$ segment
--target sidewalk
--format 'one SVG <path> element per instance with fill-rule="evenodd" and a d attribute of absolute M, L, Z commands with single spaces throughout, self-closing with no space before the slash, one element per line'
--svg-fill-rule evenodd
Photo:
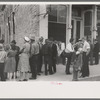
<path fill-rule="evenodd" d="M 36 80 L 28 80 L 31 81 L 72 81 L 73 75 L 72 74 L 70 75 L 66 75 L 65 72 L 65 66 L 60 64 L 58 65 L 57 66 L 57 72 L 55 74 L 51 75 L 49 75 L 45 76 L 43 72 L 40 77 L 39 75 Z M 84 78 L 80 78 L 79 81 L 95 81 L 100 80 L 100 76 L 99 78 L 100 74 L 100 64 L 98 65 L 89 65 L 90 72 L 90 76 L 87 78 L 88 77 Z M 70 71 L 71 69 L 71 73 L 73 73 L 73 69 L 71 65 Z M 42 70 L 43 70 L 44 73 L 44 65 Z"/>

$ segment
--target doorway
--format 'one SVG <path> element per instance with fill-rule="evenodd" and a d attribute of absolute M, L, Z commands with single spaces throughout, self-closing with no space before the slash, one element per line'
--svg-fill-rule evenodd
<path fill-rule="evenodd" d="M 80 31 L 81 27 L 81 20 L 73 19 L 72 19 L 72 26 L 71 37 L 74 38 L 75 42 L 77 42 L 80 37 L 81 29 Z"/>

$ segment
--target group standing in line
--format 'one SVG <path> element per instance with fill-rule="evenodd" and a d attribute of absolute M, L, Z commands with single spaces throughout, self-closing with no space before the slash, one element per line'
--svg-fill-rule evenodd
<path fill-rule="evenodd" d="M 66 47 L 66 49 L 63 43 L 55 41 L 53 40 L 55 39 L 51 38 L 45 40 L 45 44 L 43 44 L 43 37 L 40 37 L 38 41 L 36 41 L 35 36 L 31 35 L 30 38 L 25 36 L 24 38 L 24 42 L 22 48 L 21 48 L 16 45 L 16 41 L 14 40 L 9 44 L 8 45 L 4 45 L 4 41 L 2 40 L 0 40 L 0 75 L 1 81 L 12 80 L 12 78 L 14 79 L 18 79 L 18 81 L 27 81 L 30 79 L 37 79 L 37 76 L 43 74 L 42 67 L 44 65 L 45 72 L 43 73 L 46 75 L 52 75 L 57 72 L 56 64 L 59 64 L 60 59 L 62 59 L 62 63 L 65 64 L 65 58 L 67 58 L 67 60 L 65 72 L 67 75 L 72 73 L 70 71 L 70 66 L 72 63 L 73 67 L 73 74 L 74 80 L 78 80 L 77 79 L 78 72 L 80 69 L 81 75 L 80 77 L 84 77 L 89 76 L 89 61 L 90 45 L 87 41 L 85 37 L 81 39 L 76 43 L 74 43 L 74 39 L 71 38 L 69 42 Z M 95 64 L 98 64 L 99 62 L 99 57 L 95 56 L 99 54 L 99 45 L 96 39 L 94 45 Z M 31 72 L 31 77 L 29 77 L 29 75 Z M 19 75 L 18 77 L 18 73 L 20 73 Z M 98 52 L 97 50 L 98 47 Z"/>

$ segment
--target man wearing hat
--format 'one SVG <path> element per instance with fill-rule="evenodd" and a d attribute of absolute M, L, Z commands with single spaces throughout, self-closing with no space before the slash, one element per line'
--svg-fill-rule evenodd
<path fill-rule="evenodd" d="M 0 75 L 1 81 L 5 81 L 4 72 L 4 66 L 7 55 L 7 53 L 5 52 L 2 44 L 0 44 Z"/>
<path fill-rule="evenodd" d="M 36 79 L 37 77 L 37 71 L 39 70 L 38 65 L 38 60 L 39 50 L 39 46 L 37 42 L 35 40 L 35 36 L 31 36 L 30 39 L 31 41 L 30 46 L 31 44 L 30 49 L 30 65 L 32 74 L 32 78 L 30 79 Z"/>
<path fill-rule="evenodd" d="M 84 37 L 82 38 L 83 46 L 83 50 L 82 57 L 83 61 L 82 68 L 82 76 L 80 77 L 88 77 L 89 75 L 89 63 L 88 65 L 89 57 L 90 49 L 90 45 L 87 41 L 86 37 Z"/>
<path fill-rule="evenodd" d="M 38 68 L 39 66 L 38 74 L 42 73 L 42 69 L 43 59 L 42 48 L 43 50 L 43 37 L 40 37 L 39 40 L 38 44 L 39 46 L 39 61 Z"/>
<path fill-rule="evenodd" d="M 66 47 L 65 51 L 67 60 L 66 68 L 66 72 L 65 70 L 66 74 L 71 74 L 70 71 L 70 66 L 72 58 L 74 51 L 73 42 L 74 44 L 74 39 L 72 37 Z"/>

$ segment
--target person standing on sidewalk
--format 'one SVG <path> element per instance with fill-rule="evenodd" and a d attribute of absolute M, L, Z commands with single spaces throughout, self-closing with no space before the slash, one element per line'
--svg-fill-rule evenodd
<path fill-rule="evenodd" d="M 29 77 L 28 78 L 28 73 L 30 70 L 29 59 L 30 45 L 29 43 L 30 39 L 29 38 L 25 36 L 24 38 L 24 42 L 23 47 L 20 52 L 21 53 L 20 56 L 18 67 L 18 71 L 21 72 L 21 76 L 19 80 L 20 81 L 28 81 Z"/>
<path fill-rule="evenodd" d="M 17 72 L 19 59 L 19 54 L 20 48 L 16 45 L 16 41 L 14 40 L 12 40 L 11 45 L 11 46 L 14 50 L 15 51 L 16 51 L 15 59 L 16 61 L 16 69 L 15 76 L 17 79 Z"/>
<path fill-rule="evenodd" d="M 31 41 L 30 46 L 31 46 L 30 49 L 30 65 L 32 74 L 32 78 L 29 79 L 37 79 L 37 75 L 39 70 L 38 63 L 39 47 L 39 46 L 37 42 L 35 40 L 35 36 L 32 35 L 30 38 Z"/>
<path fill-rule="evenodd" d="M 66 74 L 71 74 L 70 71 L 70 67 L 71 61 L 74 51 L 73 42 L 74 44 L 74 39 L 71 38 L 69 42 L 66 47 L 65 52 L 66 53 L 65 56 L 67 58 L 66 71 L 65 69 Z"/>
<path fill-rule="evenodd" d="M 0 44 L 0 75 L 1 81 L 5 81 L 4 73 L 5 63 L 7 55 L 7 53 L 5 52 L 2 44 Z"/>
<path fill-rule="evenodd" d="M 9 49 L 7 54 L 7 58 L 5 64 L 5 68 L 4 73 L 5 71 L 8 75 L 8 80 L 11 80 L 13 76 L 13 79 L 15 79 L 15 76 L 16 64 L 15 58 L 16 52 L 13 47 L 12 48 L 9 44 Z"/>
<path fill-rule="evenodd" d="M 99 44 L 97 39 L 95 39 L 94 44 L 93 55 L 94 53 L 95 63 L 96 65 L 99 64 L 99 56 L 100 44 Z"/>
<path fill-rule="evenodd" d="M 48 75 L 49 63 L 49 51 L 48 38 L 47 40 L 46 38 L 45 43 L 43 46 L 42 52 L 44 57 L 44 61 L 45 71 L 45 75 Z"/>
<path fill-rule="evenodd" d="M 83 45 L 83 53 L 82 57 L 83 61 L 82 70 L 82 76 L 80 77 L 86 77 L 87 76 L 88 78 L 89 74 L 89 63 L 88 65 L 89 60 L 90 46 L 90 45 L 87 41 L 85 36 L 83 39 L 82 37 Z"/>
<path fill-rule="evenodd" d="M 56 73 L 56 67 L 57 55 L 57 48 L 56 43 L 55 43 L 53 38 L 50 38 L 51 44 L 51 48 L 52 52 L 51 50 L 52 56 L 52 67 L 53 71 L 52 69 L 53 73 Z"/>
<path fill-rule="evenodd" d="M 42 50 L 43 46 L 43 37 L 40 37 L 39 40 L 38 45 L 39 43 L 39 54 L 38 59 L 39 63 L 38 68 L 39 66 L 39 74 L 42 73 L 43 73 L 42 70 L 43 58 Z"/>

